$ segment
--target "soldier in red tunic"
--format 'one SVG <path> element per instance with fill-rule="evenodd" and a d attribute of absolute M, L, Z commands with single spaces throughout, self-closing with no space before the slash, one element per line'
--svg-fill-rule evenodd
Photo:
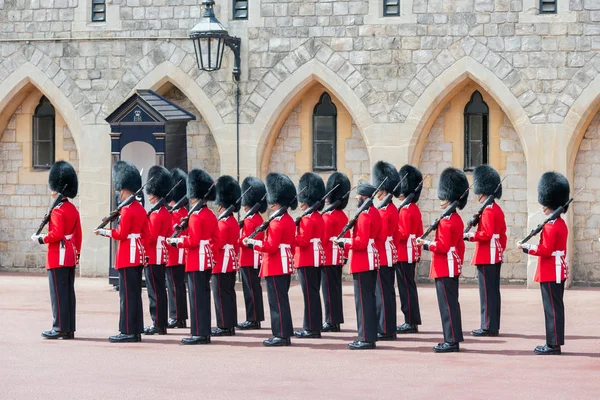
<path fill-rule="evenodd" d="M 434 241 L 418 239 L 418 243 L 423 245 L 423 249 L 432 253 L 430 277 L 435 279 L 436 289 L 444 336 L 444 341 L 433 348 L 434 352 L 459 352 L 459 342 L 463 341 L 461 314 L 459 299 L 459 278 L 461 271 L 465 247 L 463 239 L 464 224 L 458 212 L 454 211 L 452 214 L 440 220 L 436 233 Z M 441 209 L 446 209 L 453 202 L 459 200 L 469 187 L 468 181 L 463 171 L 453 168 L 446 168 L 440 176 L 438 191 L 438 197 L 441 201 Z M 458 203 L 458 209 L 464 209 L 468 197 L 464 196 L 462 201 Z"/>
<path fill-rule="evenodd" d="M 186 272 L 190 306 L 191 321 L 191 337 L 182 339 L 182 343 L 186 345 L 206 344 L 210 343 L 211 325 L 211 317 L 210 300 L 211 292 L 210 285 L 211 271 L 215 264 L 211 244 L 218 241 L 218 227 L 216 215 L 206 206 L 207 201 L 215 201 L 215 192 L 212 187 L 214 181 L 209 174 L 199 169 L 194 169 L 188 174 L 187 188 L 190 207 L 201 201 L 202 203 L 199 209 L 190 215 L 187 236 L 175 238 L 168 238 L 167 243 L 187 250 L 185 266 Z"/>
<path fill-rule="evenodd" d="M 411 194 L 413 199 L 399 210 L 398 228 L 396 241 L 398 253 L 398 262 L 395 266 L 397 281 L 402 313 L 404 314 L 404 323 L 396 328 L 397 333 L 417 333 L 421 320 L 417 287 L 415 280 L 415 273 L 416 265 L 420 258 L 420 248 L 415 240 L 423 234 L 423 227 L 421 213 L 417 203 L 420 197 L 422 186 L 419 186 L 423 179 L 421 172 L 412 165 L 404 165 L 399 171 L 399 177 L 405 177 L 400 186 L 400 193 L 398 197 L 403 203 Z"/>
<path fill-rule="evenodd" d="M 322 203 L 319 209 L 301 218 L 296 233 L 296 247 L 294 257 L 294 262 L 298 272 L 304 300 L 304 310 L 303 329 L 295 332 L 295 336 L 299 338 L 321 338 L 322 316 L 321 298 L 319 293 L 321 273 L 320 267 L 325 264 L 325 254 L 323 249 L 324 235 L 324 228 L 323 217 L 318 211 L 323 209 Z M 310 172 L 304 174 L 300 179 L 298 189 L 299 194 L 298 198 L 302 212 L 316 203 L 321 201 L 325 194 L 325 184 L 319 175 Z"/>
<path fill-rule="evenodd" d="M 49 339 L 73 339 L 76 326 L 76 301 L 74 288 L 75 266 L 78 262 L 82 238 L 79 212 L 76 208 L 67 198 L 76 198 L 78 190 L 78 180 L 74 168 L 67 161 L 57 161 L 50 169 L 48 182 L 52 197 L 56 197 L 61 192 L 65 199 L 52 210 L 48 227 L 48 234 L 32 235 L 31 239 L 35 242 L 41 244 L 48 244 L 46 267 L 48 273 L 53 321 L 52 329 L 42 333 L 42 337 Z"/>
<path fill-rule="evenodd" d="M 240 248 L 240 266 L 242 274 L 242 281 L 246 313 L 246 320 L 236 327 L 243 330 L 261 329 L 261 321 L 264 321 L 264 308 L 261 281 L 260 282 L 259 271 L 261 264 L 261 253 L 243 244 L 243 240 L 252 234 L 256 228 L 260 226 L 264 221 L 261 215 L 267 210 L 266 191 L 264 183 L 255 177 L 246 177 L 242 183 L 242 193 L 244 193 L 241 204 L 246 213 L 250 212 L 255 205 L 260 203 L 259 207 L 252 215 L 247 214 L 244 218 L 242 230 L 239 242 Z M 263 240 L 265 234 L 261 232 L 256 237 L 257 240 Z M 252 188 L 247 193 L 248 188 Z"/>
<path fill-rule="evenodd" d="M 266 346 L 291 346 L 291 337 L 293 333 L 293 325 L 288 293 L 291 279 L 291 275 L 294 271 L 294 261 L 293 257 L 295 244 L 295 235 L 296 227 L 293 219 L 287 211 L 271 221 L 265 235 L 264 240 L 250 239 L 244 239 L 244 244 L 263 253 L 263 261 L 260 275 L 265 278 L 267 285 L 267 292 L 271 317 L 271 325 L 273 336 L 262 343 Z M 290 178 L 285 175 L 277 173 L 271 173 L 266 177 L 267 201 L 273 213 L 283 207 L 294 210 L 297 206 L 296 189 Z"/>
<path fill-rule="evenodd" d="M 186 292 L 185 279 L 185 249 L 171 246 L 167 246 L 168 257 L 167 258 L 166 270 L 169 317 L 168 328 L 186 328 L 188 316 Z M 186 206 L 181 206 L 173 209 L 180 200 L 186 196 L 186 186 L 187 174 L 177 167 L 170 171 L 173 184 L 182 181 L 173 192 L 168 200 L 169 202 L 171 219 L 171 223 L 167 238 L 173 234 L 175 225 L 179 223 L 181 219 L 187 216 L 188 212 Z M 181 232 L 184 237 L 188 230 Z"/>
<path fill-rule="evenodd" d="M 504 251 L 507 241 L 505 216 L 499 205 L 494 201 L 483 210 L 477 227 L 477 231 L 465 233 L 463 238 L 467 241 L 476 242 L 476 246 L 471 265 L 477 266 L 480 299 L 481 321 L 481 328 L 471 331 L 473 336 L 498 336 L 500 325 L 501 302 L 500 287 L 500 274 Z M 494 199 L 500 199 L 502 194 L 502 186 L 497 192 L 496 189 L 501 183 L 500 175 L 490 165 L 479 165 L 473 171 L 474 191 L 480 204 L 484 203 L 489 196 L 494 195 Z"/>
<path fill-rule="evenodd" d="M 545 320 L 546 338 L 546 344 L 536 347 L 534 353 L 544 355 L 552 355 L 561 354 L 561 347 L 564 343 L 564 327 L 565 323 L 563 298 L 565 282 L 568 277 L 568 267 L 565 260 L 568 234 L 568 229 L 564 220 L 560 216 L 544 225 L 538 245 L 524 244 L 519 243 L 518 246 L 527 254 L 539 257 L 534 281 L 540 283 Z M 538 184 L 538 202 L 542 205 L 542 209 L 545 215 L 550 215 L 553 211 L 567 203 L 569 199 L 570 188 L 568 180 L 561 174 L 554 172 L 547 172 L 542 175 Z"/>
<path fill-rule="evenodd" d="M 212 245 L 213 253 L 215 257 L 215 266 L 212 271 L 212 287 L 216 316 L 217 328 L 211 331 L 213 336 L 234 336 L 237 323 L 237 310 L 235 286 L 237 269 L 239 269 L 239 262 L 237 257 L 240 232 L 238 222 L 234 215 L 230 215 L 218 221 L 218 235 Z M 241 195 L 241 189 L 239 184 L 232 176 L 224 175 L 218 179 L 215 187 L 216 191 L 217 214 L 222 214 L 229 206 L 234 206 L 233 212 L 238 212 L 240 207 L 238 201 Z"/>
<path fill-rule="evenodd" d="M 172 229 L 171 222 L 171 216 L 165 206 L 162 206 L 148 215 L 150 233 L 147 240 L 147 248 L 148 264 L 144 269 L 146 280 L 146 284 L 149 301 L 149 309 L 153 324 L 143 329 L 146 335 L 158 334 L 163 335 L 167 333 L 167 319 L 168 312 L 165 270 L 167 256 L 166 239 Z M 171 175 L 166 168 L 157 165 L 150 168 L 148 176 L 149 181 L 145 189 L 150 204 L 154 205 L 168 194 L 172 187 Z"/>
<path fill-rule="evenodd" d="M 94 234 L 110 237 L 118 242 L 115 267 L 119 274 L 120 316 L 119 329 L 121 333 L 117 335 L 109 337 L 109 342 L 139 342 L 143 331 L 142 278 L 143 267 L 147 262 L 147 255 L 145 249 L 149 234 L 148 219 L 143 206 L 138 201 L 134 201 L 120 210 L 120 223 L 117 229 L 96 229 Z M 140 173 L 134 165 L 124 161 L 118 161 L 113 168 L 113 185 L 123 201 L 140 189 L 142 183 Z"/>
<path fill-rule="evenodd" d="M 381 230 L 385 236 L 384 248 L 380 250 L 380 268 L 377 272 L 376 302 L 378 322 L 378 328 L 377 339 L 383 341 L 396 340 L 396 302 L 394 286 L 395 274 L 394 266 L 398 261 L 398 255 L 395 241 L 397 237 L 398 223 L 398 210 L 392 201 L 388 204 L 383 204 L 379 210 L 382 223 Z M 376 188 L 383 184 L 377 194 L 378 200 L 383 200 L 389 193 L 396 194 L 392 193 L 400 181 L 400 177 L 397 170 L 392 164 L 380 160 L 373 167 L 373 183 Z"/>
<path fill-rule="evenodd" d="M 382 223 L 380 215 L 376 207 L 373 206 L 359 214 L 350 239 L 344 238 L 339 239 L 336 243 L 343 243 L 345 251 L 349 252 L 350 273 L 353 274 L 355 303 L 357 316 L 358 337 L 356 341 L 347 346 L 353 350 L 374 349 L 376 346 L 378 325 L 375 294 L 377 282 L 377 273 L 380 263 L 380 256 L 378 242 L 385 243 L 380 237 Z M 368 183 L 362 183 L 358 185 L 356 199 L 359 207 L 373 195 L 376 190 L 374 186 Z"/>
<path fill-rule="evenodd" d="M 334 241 L 348 222 L 348 217 L 343 210 L 347 207 L 351 184 L 347 176 L 339 172 L 334 172 L 328 179 L 325 191 L 327 193 L 333 191 L 326 200 L 326 204 L 332 205 L 337 203 L 336 207 L 329 212 L 323 213 L 324 231 L 324 239 L 323 244 L 326 258 L 325 265 L 321 270 L 321 285 L 325 315 L 325 321 L 322 326 L 321 332 L 340 332 L 340 326 L 344 321 L 342 295 L 342 270 L 344 263 L 344 251 Z M 350 238 L 350 231 L 344 237 Z"/>

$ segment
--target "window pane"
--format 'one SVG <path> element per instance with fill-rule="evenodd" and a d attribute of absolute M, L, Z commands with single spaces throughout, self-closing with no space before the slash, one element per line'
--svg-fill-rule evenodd
<path fill-rule="evenodd" d="M 556 11 L 557 1 L 555 0 L 541 0 L 540 9 L 541 13 L 556 13 L 557 9 Z"/>
<path fill-rule="evenodd" d="M 52 144 L 49 142 L 41 142 L 36 144 L 34 147 L 34 155 L 35 157 L 34 162 L 34 166 L 49 166 L 53 163 L 52 156 Z"/>
<path fill-rule="evenodd" d="M 384 2 L 384 16 L 396 16 L 400 15 L 400 11 L 399 6 L 400 1 L 398 0 L 383 0 Z"/>
<path fill-rule="evenodd" d="M 482 140 L 483 136 L 483 116 L 479 115 L 469 115 L 469 125 L 470 129 L 469 134 L 469 140 Z"/>
<path fill-rule="evenodd" d="M 314 152 L 313 156 L 315 168 L 334 168 L 334 147 L 333 143 L 315 143 L 314 148 Z"/>
<path fill-rule="evenodd" d="M 314 130 L 313 134 L 314 136 L 314 140 L 319 141 L 325 140 L 330 141 L 334 141 L 336 132 L 335 131 L 335 117 L 327 116 L 320 116 L 314 115 Z"/>
<path fill-rule="evenodd" d="M 482 155 L 481 142 L 477 141 L 475 142 L 471 142 L 470 147 L 470 166 L 474 167 L 479 165 L 482 164 Z"/>
<path fill-rule="evenodd" d="M 54 122 L 52 118 L 34 118 L 35 123 L 34 130 L 34 140 L 52 141 L 53 137 L 53 124 Z"/>

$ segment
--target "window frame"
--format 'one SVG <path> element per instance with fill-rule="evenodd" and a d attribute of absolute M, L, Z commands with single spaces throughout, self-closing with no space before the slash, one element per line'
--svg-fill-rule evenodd
<path fill-rule="evenodd" d="M 334 103 L 329 93 L 325 90 L 322 94 L 313 109 L 312 118 L 312 167 L 313 171 L 318 171 L 322 172 L 331 171 L 337 171 L 337 115 L 338 117 L 337 107 Z M 333 139 L 331 140 L 316 139 L 316 126 L 315 128 L 316 117 L 329 117 L 333 118 Z M 318 144 L 328 144 L 332 145 L 332 157 L 331 155 L 332 166 L 327 166 L 317 165 L 316 150 Z M 332 108 L 332 112 L 318 111 L 327 98 Z"/>
<path fill-rule="evenodd" d="M 55 160 L 56 152 L 56 112 L 54 107 L 50 101 L 46 96 L 42 96 L 38 105 L 36 108 L 32 117 L 32 168 L 36 170 L 45 170 L 50 169 Z M 39 164 L 39 159 L 37 153 L 39 143 L 50 143 L 50 164 Z M 50 132 L 49 139 L 41 140 L 39 137 L 38 125 L 37 120 L 45 119 L 49 120 Z M 42 112 L 41 108 L 47 105 L 51 107 L 51 113 Z"/>
<path fill-rule="evenodd" d="M 397 17 L 401 16 L 401 0 L 382 0 L 383 10 L 383 17 Z M 395 6 L 397 7 L 397 13 L 388 13 L 387 9 L 391 6 L 391 5 L 387 3 L 391 1 L 396 2 Z"/>
<path fill-rule="evenodd" d="M 551 15 L 559 13 L 558 12 L 558 0 L 539 0 L 539 14 L 547 15 Z M 554 5 L 554 10 L 552 11 L 543 11 L 543 7 L 545 3 L 550 3 Z"/>
<path fill-rule="evenodd" d="M 106 0 L 91 0 L 91 11 L 90 22 L 95 23 L 99 23 L 106 22 L 107 6 Z M 97 5 L 103 5 L 103 10 L 102 12 L 98 11 L 94 11 L 94 6 Z M 103 19 L 95 19 L 95 15 L 101 13 L 103 14 Z"/>
<path fill-rule="evenodd" d="M 245 21 L 249 19 L 250 0 L 232 0 L 232 20 L 241 21 Z M 245 11 L 246 9 L 246 16 L 242 18 L 243 17 L 236 17 L 236 5 L 241 2 L 245 2 L 246 4 Z"/>
<path fill-rule="evenodd" d="M 464 149 L 463 171 L 473 171 L 476 166 L 489 163 L 489 128 L 490 112 L 488 104 L 485 101 L 482 94 L 476 89 L 471 96 L 470 100 L 465 106 L 463 115 L 464 119 L 464 131 L 463 133 Z M 482 116 L 481 152 L 481 163 L 479 164 L 473 163 L 471 155 L 471 145 L 474 140 L 471 137 L 471 130 L 470 117 L 472 116 Z M 484 106 L 486 111 L 482 112 L 477 111 L 469 111 L 469 108 L 473 107 L 476 101 L 475 96 L 478 95 L 481 99 L 480 104 Z"/>

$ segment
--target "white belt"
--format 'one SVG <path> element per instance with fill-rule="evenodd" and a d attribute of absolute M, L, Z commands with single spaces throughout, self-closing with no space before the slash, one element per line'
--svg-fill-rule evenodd
<path fill-rule="evenodd" d="M 182 265 L 184 261 L 184 252 L 185 252 L 184 248 L 179 248 L 178 251 L 178 265 Z"/>
<path fill-rule="evenodd" d="M 394 254 L 395 247 L 393 243 L 393 237 L 389 235 L 386 239 L 385 243 L 385 247 L 387 263 L 388 267 L 392 267 L 394 263 L 393 256 L 393 252 Z"/>
<path fill-rule="evenodd" d="M 321 257 L 323 249 L 321 244 L 321 240 L 318 238 L 314 238 L 309 241 L 313 244 L 313 266 L 318 268 L 321 264 Z"/>
<path fill-rule="evenodd" d="M 156 263 L 157 265 L 162 264 L 162 262 L 164 246 L 165 237 L 161 236 L 158 236 L 156 244 Z"/>
<path fill-rule="evenodd" d="M 414 234 L 410 234 L 407 241 L 407 249 L 408 263 L 413 263 L 413 249 L 416 239 L 416 235 Z"/>
<path fill-rule="evenodd" d="M 66 244 L 65 242 L 64 246 L 60 246 L 59 251 L 59 264 L 60 266 L 64 266 L 65 257 L 66 251 Z M 65 240 L 69 241 L 72 239 L 73 235 L 71 234 L 69 235 L 65 235 L 64 238 Z"/>
<path fill-rule="evenodd" d="M 199 271 L 204 271 L 205 269 L 205 262 L 206 256 L 210 256 L 211 255 L 210 251 L 206 253 L 206 246 L 208 246 L 210 242 L 208 241 L 210 240 L 200 240 L 199 247 Z"/>
<path fill-rule="evenodd" d="M 564 259 L 565 252 L 563 251 L 555 251 L 551 254 L 553 255 L 555 259 L 555 263 L 556 283 L 560 284 L 562 280 L 562 269 L 563 265 L 566 269 L 566 265 Z"/>
<path fill-rule="evenodd" d="M 454 269 L 455 265 L 455 261 L 454 257 L 456 249 L 455 247 L 451 247 L 447 254 L 449 277 L 453 278 L 455 275 Z"/>
<path fill-rule="evenodd" d="M 375 244 L 375 240 L 370 238 L 368 244 L 367 249 L 368 255 L 369 269 L 374 271 L 376 262 L 375 263 L 375 258 L 377 255 L 377 250 L 374 245 Z"/>
<path fill-rule="evenodd" d="M 259 266 L 261 261 L 261 253 L 255 250 L 253 250 L 253 263 L 254 269 L 258 269 Z"/>
<path fill-rule="evenodd" d="M 222 273 L 226 273 L 227 269 L 231 256 L 232 254 L 233 256 L 234 268 L 235 270 L 236 262 L 238 260 L 235 259 L 234 246 L 230 244 L 226 244 L 223 246 L 224 254 L 222 270 Z"/>
<path fill-rule="evenodd" d="M 499 234 L 493 234 L 490 243 L 490 264 L 495 264 L 502 260 L 497 260 L 496 255 L 497 257 L 497 250 L 499 247 L 501 251 L 502 250 L 498 240 L 499 240 L 500 236 Z"/>
<path fill-rule="evenodd" d="M 289 271 L 290 273 L 289 264 L 289 260 L 291 256 L 291 245 L 287 244 L 280 244 L 279 246 L 282 263 L 283 272 L 287 274 Z"/>
<path fill-rule="evenodd" d="M 137 240 L 142 236 L 139 234 L 130 234 L 126 237 L 130 240 L 130 262 L 133 263 L 135 262 L 135 258 L 137 245 Z"/>
<path fill-rule="evenodd" d="M 335 243 L 335 240 L 337 240 L 337 236 L 332 236 L 329 241 L 333 243 L 332 248 L 332 265 L 337 265 L 338 263 L 338 259 L 340 247 Z"/>

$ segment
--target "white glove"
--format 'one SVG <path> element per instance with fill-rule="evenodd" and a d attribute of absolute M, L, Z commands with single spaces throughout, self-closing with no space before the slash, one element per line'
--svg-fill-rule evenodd
<path fill-rule="evenodd" d="M 167 238 L 166 241 L 169 244 L 175 247 L 177 247 L 179 243 L 183 243 L 183 238 Z"/>
<path fill-rule="evenodd" d="M 38 235 L 34 234 L 31 236 L 31 240 L 40 244 L 44 244 L 44 238 L 47 236 L 43 234 Z"/>
<path fill-rule="evenodd" d="M 463 240 L 468 241 L 470 241 L 475 235 L 475 233 L 471 232 L 467 233 L 464 233 L 463 236 Z"/>
<path fill-rule="evenodd" d="M 107 229 L 97 229 L 93 231 L 96 235 L 104 236 L 105 237 L 110 236 L 112 235 L 112 231 Z"/>
<path fill-rule="evenodd" d="M 338 239 L 330 239 L 334 242 L 338 244 L 343 245 L 352 243 L 352 239 L 350 238 L 342 238 Z"/>

